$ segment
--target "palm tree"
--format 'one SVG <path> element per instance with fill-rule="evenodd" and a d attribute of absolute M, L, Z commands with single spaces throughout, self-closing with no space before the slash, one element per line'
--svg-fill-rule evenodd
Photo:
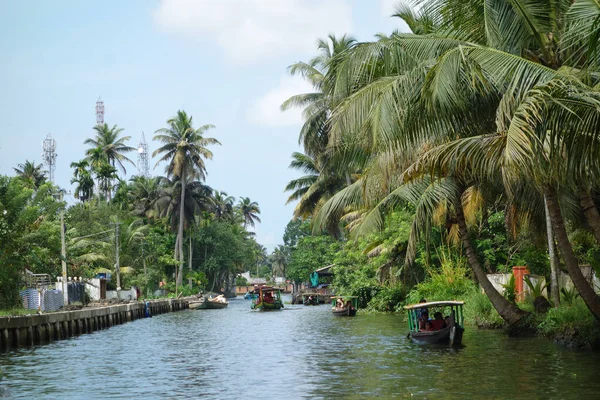
<path fill-rule="evenodd" d="M 167 121 L 169 127 L 157 130 L 154 138 L 164 145 L 153 152 L 153 156 L 163 154 L 156 164 L 165 161 L 169 162 L 166 169 L 168 175 L 177 178 L 180 182 L 181 190 L 180 213 L 179 211 L 178 249 L 180 264 L 176 285 L 182 285 L 182 278 L 184 261 L 183 252 L 183 239 L 184 221 L 182 217 L 185 213 L 185 196 L 186 180 L 188 176 L 196 176 L 204 180 L 206 173 L 204 159 L 212 159 L 212 152 L 205 147 L 212 144 L 220 144 L 216 139 L 204 137 L 206 131 L 214 127 L 213 125 L 204 125 L 197 129 L 193 127 L 192 118 L 183 111 L 179 110 L 176 115 Z"/>
<path fill-rule="evenodd" d="M 90 166 L 88 160 L 83 159 L 78 162 L 72 162 L 69 167 L 74 168 L 73 177 L 70 184 L 77 183 L 74 196 L 84 202 L 88 201 L 92 198 L 94 190 L 94 182 L 89 169 Z"/>
<path fill-rule="evenodd" d="M 243 225 L 246 230 L 248 225 L 255 227 L 255 221 L 261 222 L 260 217 L 259 219 L 260 209 L 258 203 L 250 200 L 250 198 L 246 197 L 242 197 L 239 202 L 238 206 L 244 221 Z"/>
<path fill-rule="evenodd" d="M 286 251 L 285 246 L 281 245 L 278 245 L 270 256 L 269 258 L 273 268 L 272 269 L 273 276 L 280 277 L 285 277 L 286 271 L 286 267 L 289 262 L 289 257 Z"/>
<path fill-rule="evenodd" d="M 213 194 L 214 209 L 215 219 L 218 221 L 229 220 L 233 220 L 233 215 L 235 198 L 229 195 L 223 191 L 214 191 Z"/>
<path fill-rule="evenodd" d="M 13 168 L 17 175 L 23 182 L 26 188 L 37 190 L 46 180 L 45 172 L 42 170 L 43 166 L 41 163 L 36 166 L 34 161 L 25 160 L 26 163 L 18 164 L 18 168 Z"/>
<path fill-rule="evenodd" d="M 123 154 L 125 153 L 137 150 L 133 147 L 127 146 L 126 142 L 130 140 L 131 136 L 119 137 L 123 130 L 115 125 L 111 129 L 106 123 L 103 125 L 98 125 L 94 127 L 96 134 L 95 138 L 89 138 L 84 141 L 84 144 L 88 144 L 93 147 L 85 152 L 89 156 L 93 153 L 94 149 L 100 149 L 109 164 L 116 168 L 118 164 L 123 173 L 127 173 L 123 162 L 125 161 L 135 166 L 132 160 L 131 160 Z"/>

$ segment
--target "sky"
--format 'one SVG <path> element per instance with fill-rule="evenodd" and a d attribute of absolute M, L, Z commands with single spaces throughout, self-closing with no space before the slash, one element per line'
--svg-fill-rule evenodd
<path fill-rule="evenodd" d="M 207 185 L 237 198 L 248 197 L 260 205 L 262 222 L 256 226 L 257 241 L 270 251 L 283 242 L 282 235 L 293 214 L 294 204 L 286 205 L 285 185 L 302 173 L 288 168 L 293 151 L 303 151 L 298 145 L 298 133 L 302 124 L 301 110 L 280 111 L 279 105 L 291 95 L 313 91 L 302 79 L 288 75 L 287 67 L 295 62 L 308 60 L 316 55 L 316 40 L 332 33 L 336 35 L 349 34 L 361 41 L 371 41 L 376 33 L 390 33 L 395 29 L 408 33 L 408 28 L 398 18 L 390 18 L 397 0 L 190 0 L 66 1 L 5 0 L 0 2 L 0 174 L 14 176 L 13 168 L 27 160 L 42 163 L 42 142 L 49 133 L 56 142 L 55 184 L 72 192 L 70 163 L 84 158 L 87 146 L 83 142 L 94 135 L 96 101 L 100 97 L 105 105 L 105 122 L 124 129 L 123 135 L 132 137 L 128 145 L 137 147 L 144 133 L 151 154 L 158 146 L 152 140 L 155 130 L 166 126 L 166 121 L 181 109 L 192 115 L 196 128 L 207 123 L 216 126 L 205 135 L 218 139 L 222 145 L 210 147 L 215 157 L 207 163 Z M 164 165 L 155 166 L 156 159 L 150 159 L 151 175 L 164 175 Z M 128 177 L 138 173 L 136 166 L 126 165 Z M 128 157 L 137 162 L 137 152 Z"/>

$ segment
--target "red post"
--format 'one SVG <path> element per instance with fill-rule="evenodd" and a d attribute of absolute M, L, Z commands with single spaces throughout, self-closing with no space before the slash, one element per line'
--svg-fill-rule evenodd
<path fill-rule="evenodd" d="M 515 284 L 516 300 L 522 300 L 524 293 L 524 276 L 530 274 L 530 272 L 526 266 L 513 266 L 513 274 L 515 278 Z"/>

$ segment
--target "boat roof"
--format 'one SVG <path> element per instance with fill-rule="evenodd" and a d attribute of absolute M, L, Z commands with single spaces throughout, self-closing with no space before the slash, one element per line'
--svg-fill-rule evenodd
<path fill-rule="evenodd" d="M 419 309 L 423 308 L 447 306 L 460 305 L 464 305 L 464 301 L 434 301 L 432 302 L 428 302 L 413 304 L 405 306 L 404 305 L 404 309 L 408 310 Z"/>
<path fill-rule="evenodd" d="M 338 299 L 336 298 L 345 299 L 358 298 L 358 296 L 333 296 L 332 298 Z"/>
<path fill-rule="evenodd" d="M 274 291 L 278 291 L 282 290 L 278 287 L 263 286 L 261 287 L 255 288 L 255 290 L 261 290 L 263 292 Z"/>

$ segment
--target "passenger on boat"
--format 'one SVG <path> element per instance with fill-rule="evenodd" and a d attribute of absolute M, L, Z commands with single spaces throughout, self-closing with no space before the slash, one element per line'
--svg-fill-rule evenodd
<path fill-rule="evenodd" d="M 427 321 L 425 324 L 424 329 L 424 331 L 435 331 L 434 327 L 433 326 L 431 321 Z"/>
<path fill-rule="evenodd" d="M 419 319 L 424 312 L 428 313 L 428 309 L 427 308 L 417 309 L 417 316 Z M 418 302 L 421 303 L 425 303 L 428 301 L 424 298 L 420 298 L 422 299 Z"/>
<path fill-rule="evenodd" d="M 428 311 L 422 311 L 419 317 L 419 321 L 418 319 L 419 325 L 419 330 L 425 330 L 425 326 L 429 319 Z"/>
<path fill-rule="evenodd" d="M 432 327 L 433 325 L 434 330 L 438 330 L 442 329 L 446 327 L 446 324 L 442 316 L 442 313 L 438 311 L 439 312 L 435 312 L 434 316 L 434 320 L 431 321 Z"/>
<path fill-rule="evenodd" d="M 446 327 L 452 326 L 451 325 L 451 320 L 450 316 L 446 316 L 444 317 L 444 321 L 446 325 Z"/>
<path fill-rule="evenodd" d="M 348 300 L 346 303 L 346 307 L 351 310 L 354 310 L 354 308 L 352 304 L 351 300 Z"/>
<path fill-rule="evenodd" d="M 273 303 L 273 296 L 271 292 L 267 292 L 264 296 L 264 299 L 266 303 Z"/>
<path fill-rule="evenodd" d="M 336 307 L 339 308 L 344 308 L 344 304 L 342 299 L 338 298 L 336 301 Z"/>

